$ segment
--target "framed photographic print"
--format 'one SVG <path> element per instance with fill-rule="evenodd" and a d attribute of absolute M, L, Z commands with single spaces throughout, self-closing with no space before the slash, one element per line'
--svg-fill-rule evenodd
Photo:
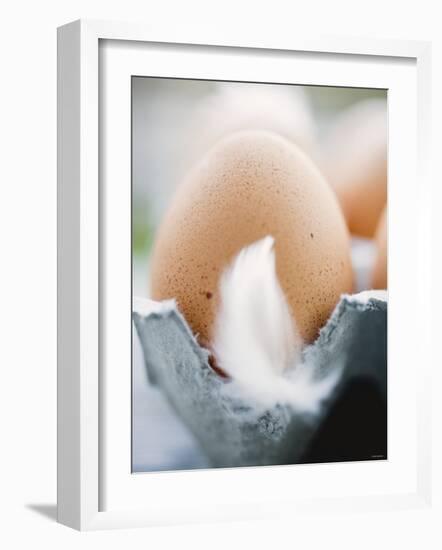
<path fill-rule="evenodd" d="M 289 44 L 243 43 L 239 38 L 160 36 L 138 25 L 78 21 L 58 29 L 58 199 L 59 339 L 58 378 L 58 521 L 79 529 L 90 529 L 290 515 L 329 509 L 373 509 L 425 505 L 430 498 L 429 361 L 423 361 L 429 318 L 422 314 L 430 304 L 430 275 L 425 214 L 431 192 L 427 175 L 429 44 L 299 36 Z"/>

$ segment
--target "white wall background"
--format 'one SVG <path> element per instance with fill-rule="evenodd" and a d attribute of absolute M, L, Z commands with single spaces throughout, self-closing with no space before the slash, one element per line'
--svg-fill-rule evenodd
<path fill-rule="evenodd" d="M 433 510 L 405 511 L 388 514 L 296 518 L 290 523 L 269 522 L 79 534 L 56 524 L 47 517 L 55 515 L 56 419 L 56 32 L 57 26 L 79 17 L 144 21 L 150 25 L 166 29 L 185 25 L 190 30 L 198 27 L 230 30 L 269 37 L 308 31 L 314 34 L 343 34 L 433 40 L 434 177 L 439 183 L 434 201 L 434 280 L 442 280 L 442 217 L 438 211 L 442 205 L 442 172 L 440 164 L 442 109 L 442 39 L 437 0 L 388 2 L 384 0 L 284 1 L 258 2 L 254 0 L 179 1 L 111 0 L 16 1 L 2 7 L 0 110 L 1 155 L 0 160 L 0 237 L 1 241 L 0 300 L 1 315 L 0 362 L 1 376 L 0 395 L 1 440 L 0 463 L 0 547 L 9 548 L 92 548 L 105 544 L 109 548 L 213 548 L 323 548 L 424 548 L 441 548 L 441 405 L 435 400 L 434 434 L 438 467 L 435 471 L 436 502 Z M 441 292 L 438 288 L 435 294 L 434 333 L 436 337 L 442 325 L 436 312 L 442 309 Z M 433 386 L 436 399 L 442 390 L 439 363 Z"/>

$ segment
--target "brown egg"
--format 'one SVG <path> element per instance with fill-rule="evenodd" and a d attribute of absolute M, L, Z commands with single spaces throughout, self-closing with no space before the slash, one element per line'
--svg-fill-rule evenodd
<path fill-rule="evenodd" d="M 301 150 L 283 138 L 268 132 L 253 131 L 236 133 L 221 141 L 208 153 L 179 188 L 157 234 L 152 260 L 151 293 L 155 300 L 175 298 L 182 313 L 203 344 L 210 344 L 212 328 L 218 305 L 218 285 L 221 273 L 243 247 L 269 235 L 274 236 L 277 275 L 301 334 L 306 341 L 314 341 L 321 327 L 327 321 L 341 294 L 352 290 L 352 273 L 348 230 L 334 194 L 315 166 Z"/>
<path fill-rule="evenodd" d="M 372 288 L 377 289 L 387 289 L 387 257 L 388 253 L 387 238 L 387 207 L 385 207 L 377 228 L 375 236 L 375 240 L 377 249 L 376 258 L 372 274 L 371 283 L 372 281 Z"/>
<path fill-rule="evenodd" d="M 335 190 L 344 213 L 351 234 L 372 238 L 387 199 L 387 119 L 386 102 L 382 100 L 367 100 L 348 108 L 339 118 L 329 134 L 325 148 L 325 157 L 323 165 L 323 172 Z"/>

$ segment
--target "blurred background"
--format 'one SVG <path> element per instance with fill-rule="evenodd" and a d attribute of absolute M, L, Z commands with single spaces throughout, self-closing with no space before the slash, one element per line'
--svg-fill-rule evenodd
<path fill-rule="evenodd" d="M 133 291 L 135 296 L 149 297 L 149 256 L 155 233 L 175 189 L 181 183 L 192 166 L 217 140 L 230 132 L 246 129 L 264 129 L 278 132 L 299 145 L 326 171 L 328 142 L 336 131 L 335 126 L 344 126 L 343 118 L 362 119 L 352 107 L 371 104 L 376 112 L 381 110 L 386 123 L 386 90 L 248 83 L 204 81 L 138 77 L 132 77 L 133 179 Z M 367 126 L 367 121 L 354 120 L 355 131 L 360 134 L 358 127 Z M 347 112 L 354 112 L 349 118 Z"/>
<path fill-rule="evenodd" d="M 222 82 L 132 77 L 132 170 L 133 291 L 134 297 L 149 298 L 149 262 L 156 231 L 175 191 L 190 170 L 219 139 L 232 132 L 250 129 L 258 129 L 276 132 L 303 149 L 313 160 L 335 190 L 352 236 L 352 256 L 357 291 L 375 285 L 370 275 L 374 261 L 378 220 L 386 209 L 387 175 L 387 91 L 383 90 Z M 133 411 L 132 466 L 133 472 L 204 468 L 208 467 L 208 462 L 193 435 L 176 414 L 159 389 L 148 382 L 138 336 L 133 330 Z M 385 288 L 387 283 L 381 280 L 378 288 Z"/>

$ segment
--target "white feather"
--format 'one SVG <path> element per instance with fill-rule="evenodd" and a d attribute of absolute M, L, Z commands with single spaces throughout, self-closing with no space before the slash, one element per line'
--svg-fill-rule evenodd
<path fill-rule="evenodd" d="M 273 237 L 269 236 L 242 249 L 222 276 L 220 282 L 220 306 L 215 323 L 212 347 L 219 365 L 229 376 L 238 390 L 246 393 L 266 406 L 276 403 L 286 403 L 301 411 L 313 413 L 318 411 L 321 401 L 329 395 L 337 380 L 337 374 L 320 381 L 314 380 L 313 371 L 306 365 L 301 363 L 301 354 L 303 343 L 276 275 L 274 243 Z"/>

